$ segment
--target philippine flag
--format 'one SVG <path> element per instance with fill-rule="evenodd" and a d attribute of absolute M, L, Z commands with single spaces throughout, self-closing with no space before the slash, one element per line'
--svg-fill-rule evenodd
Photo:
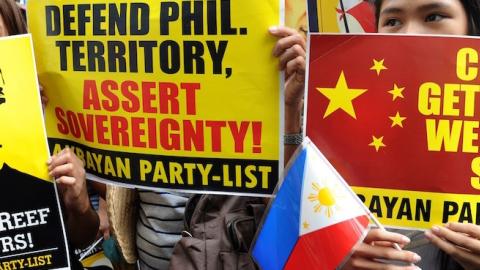
<path fill-rule="evenodd" d="M 308 138 L 306 138 L 302 148 L 291 165 L 280 188 L 274 198 L 251 251 L 254 259 L 263 270 L 318 269 L 332 270 L 339 266 L 347 257 L 356 243 L 362 240 L 369 223 L 368 213 L 350 188 L 332 166 Z"/>

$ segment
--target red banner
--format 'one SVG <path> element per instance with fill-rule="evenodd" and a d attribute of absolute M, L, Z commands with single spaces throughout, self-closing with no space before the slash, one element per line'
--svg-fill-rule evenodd
<path fill-rule="evenodd" d="M 480 174 L 479 133 L 480 105 L 480 81 L 478 75 L 480 40 L 476 38 L 459 38 L 432 36 L 332 35 L 312 35 L 310 41 L 306 133 L 332 163 L 349 184 L 353 186 L 367 188 L 362 190 L 371 195 L 373 188 L 390 192 L 388 196 L 401 196 L 403 191 L 414 191 L 420 194 L 434 193 L 463 194 L 480 194 Z M 414 196 L 409 199 L 412 220 L 420 202 L 425 207 L 442 209 L 441 222 L 453 220 L 477 222 L 475 206 L 459 200 L 460 196 L 451 197 L 451 205 L 446 198 L 441 202 L 429 201 L 427 196 Z M 429 212 L 424 221 L 432 221 Z M 385 217 L 388 210 L 380 213 Z M 376 196 L 383 196 L 378 190 Z M 416 198 L 416 205 L 410 202 Z"/>

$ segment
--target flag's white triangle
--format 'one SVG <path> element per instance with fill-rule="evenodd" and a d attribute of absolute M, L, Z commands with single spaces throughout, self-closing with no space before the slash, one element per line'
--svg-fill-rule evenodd
<path fill-rule="evenodd" d="M 327 160 L 311 142 L 306 144 L 307 152 L 301 201 L 300 234 L 301 235 L 354 218 L 360 216 L 367 214 L 358 200 L 344 183 L 339 175 Z"/>

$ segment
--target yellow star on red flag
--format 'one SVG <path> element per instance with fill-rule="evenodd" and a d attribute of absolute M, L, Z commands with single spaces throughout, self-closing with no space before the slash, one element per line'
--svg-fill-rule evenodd
<path fill-rule="evenodd" d="M 355 119 L 356 119 L 356 114 L 352 103 L 354 99 L 361 95 L 367 91 L 366 89 L 352 89 L 348 87 L 343 70 L 341 73 L 336 84 L 335 88 L 317 88 L 317 90 L 329 99 L 329 103 L 323 118 L 325 118 L 340 108 Z"/>
<path fill-rule="evenodd" d="M 378 77 L 383 69 L 384 70 L 388 69 L 384 64 L 384 59 L 379 60 L 373 59 L 373 66 L 369 69 L 371 70 L 375 70 L 377 74 Z"/>
<path fill-rule="evenodd" d="M 377 153 L 381 147 L 385 147 L 387 146 L 383 143 L 383 139 L 384 137 L 382 136 L 378 138 L 374 136 L 372 136 L 373 141 L 369 144 L 369 146 L 373 146 L 375 149 Z"/>
<path fill-rule="evenodd" d="M 403 129 L 403 122 L 406 118 L 407 117 L 402 117 L 398 111 L 397 112 L 395 116 L 389 116 L 390 120 L 391 118 L 392 123 L 391 127 L 398 126 L 402 127 Z"/>
<path fill-rule="evenodd" d="M 398 87 L 397 84 L 394 84 L 394 88 L 393 89 L 388 91 L 388 93 L 392 94 L 393 101 L 395 101 L 397 97 L 398 98 L 404 98 L 403 93 L 405 87 Z"/>

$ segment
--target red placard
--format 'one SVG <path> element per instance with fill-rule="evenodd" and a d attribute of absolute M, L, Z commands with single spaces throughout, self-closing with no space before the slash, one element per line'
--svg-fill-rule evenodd
<path fill-rule="evenodd" d="M 363 188 L 384 190 L 392 196 L 397 192 L 407 191 L 450 194 L 480 194 L 480 156 L 479 152 L 480 88 L 478 53 L 480 49 L 480 39 L 472 38 L 424 36 L 358 35 L 312 35 L 310 39 L 306 133 L 332 163 L 350 185 Z M 470 218 L 462 218 L 462 202 L 457 195 L 454 199 L 457 209 L 450 209 L 451 215 L 447 213 L 452 205 L 441 202 L 430 201 L 430 208 L 443 209 L 441 222 L 452 220 L 475 222 L 476 211 L 470 210 Z M 420 196 L 416 199 L 426 200 L 428 196 Z M 374 196 L 382 196 L 380 191 Z"/>

